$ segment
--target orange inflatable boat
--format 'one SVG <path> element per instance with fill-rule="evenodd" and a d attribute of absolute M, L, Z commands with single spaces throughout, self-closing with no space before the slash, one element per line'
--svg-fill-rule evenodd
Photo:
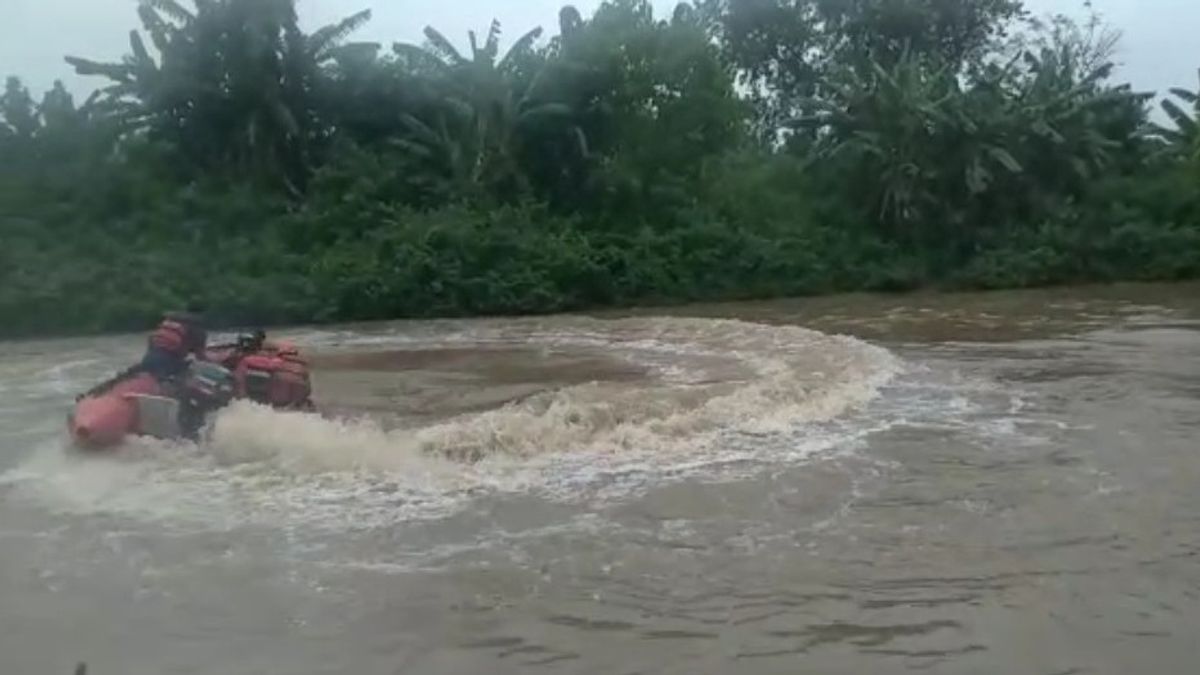
<path fill-rule="evenodd" d="M 140 434 L 143 427 L 141 397 L 162 398 L 162 387 L 152 375 L 143 372 L 118 380 L 109 386 L 80 398 L 68 420 L 68 427 L 75 445 L 87 449 L 100 449 L 120 444 L 127 436 Z"/>
<path fill-rule="evenodd" d="M 172 438 L 180 435 L 180 409 L 212 411 L 226 404 L 233 398 L 247 399 L 282 410 L 314 411 L 308 363 L 291 344 L 267 342 L 260 336 L 255 339 L 240 339 L 237 344 L 211 349 L 203 360 L 194 362 L 181 380 L 167 388 L 150 374 L 132 368 L 80 397 L 68 419 L 68 427 L 72 440 L 77 447 L 90 450 L 101 450 L 119 445 L 130 436 Z"/>

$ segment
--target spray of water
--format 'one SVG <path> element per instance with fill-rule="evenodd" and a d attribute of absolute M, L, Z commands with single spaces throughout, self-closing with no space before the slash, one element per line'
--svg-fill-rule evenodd
<path fill-rule="evenodd" d="M 389 429 L 369 417 L 332 419 L 310 414 L 278 412 L 243 402 L 221 413 L 201 447 L 137 440 L 112 457 L 76 457 L 49 440 L 23 465 L 0 479 L 61 508 L 228 525 L 287 517 L 343 526 L 447 513 L 479 494 L 512 491 L 573 494 L 614 474 L 665 475 L 736 461 L 777 461 L 764 448 L 804 448 L 806 453 L 838 444 L 837 437 L 816 440 L 806 431 L 870 400 L 901 366 L 887 351 L 853 339 L 791 327 L 777 327 L 733 321 L 659 318 L 608 321 L 579 319 L 459 324 L 444 332 L 383 334 L 309 333 L 301 336 L 311 349 L 360 351 L 380 348 L 437 349 L 451 343 L 476 347 L 516 346 L 603 352 L 640 367 L 647 375 L 634 381 L 595 381 L 551 387 L 503 407 Z M 65 370 L 58 370 L 53 385 L 61 389 Z"/>

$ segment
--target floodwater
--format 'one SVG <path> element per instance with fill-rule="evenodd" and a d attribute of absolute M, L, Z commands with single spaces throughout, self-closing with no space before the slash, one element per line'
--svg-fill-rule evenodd
<path fill-rule="evenodd" d="M 87 661 L 91 675 L 634 673 L 1001 673 L 1051 675 L 1198 672 L 1200 624 L 1200 285 L 1170 285 L 953 295 L 861 296 L 545 319 L 395 323 L 288 331 L 314 358 L 323 417 L 277 413 L 242 404 L 223 412 L 201 445 L 138 441 L 108 456 L 85 456 L 65 448 L 63 419 L 74 394 L 137 357 L 139 336 L 0 344 L 0 673 L 60 675 Z"/>

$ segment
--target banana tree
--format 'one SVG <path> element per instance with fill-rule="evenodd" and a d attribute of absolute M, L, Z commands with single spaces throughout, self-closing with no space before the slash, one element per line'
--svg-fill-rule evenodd
<path fill-rule="evenodd" d="M 18 77 L 7 77 L 4 93 L 0 97 L 0 137 L 28 139 L 33 137 L 40 125 L 38 118 L 37 108 L 28 90 Z"/>
<path fill-rule="evenodd" d="M 487 195 L 510 197 L 526 192 L 530 186 L 520 163 L 525 143 L 535 134 L 554 129 L 571 134 L 583 149 L 586 145 L 580 130 L 570 124 L 571 107 L 555 99 L 544 85 L 545 59 L 533 47 L 543 30 L 536 28 L 522 35 L 504 54 L 500 54 L 501 26 L 493 21 L 482 44 L 474 32 L 469 32 L 470 55 L 464 55 L 442 34 L 432 27 L 425 29 L 426 45 L 395 44 L 394 51 L 402 63 L 432 84 L 435 102 L 431 109 L 402 117 L 408 133 L 394 142 L 397 146 L 432 165 L 462 193 L 479 197 Z"/>
<path fill-rule="evenodd" d="M 230 171 L 239 176 L 254 176 L 280 181 L 293 193 L 301 191 L 308 171 L 309 143 L 322 132 L 311 102 L 315 79 L 320 77 L 320 66 L 347 37 L 371 17 L 367 10 L 306 36 L 298 27 L 294 0 L 194 0 L 194 11 L 173 0 L 140 0 L 138 14 L 157 56 L 149 49 L 141 32 L 130 32 L 130 53 L 118 63 L 102 63 L 76 57 L 66 57 L 78 74 L 106 77 L 112 84 L 103 90 L 106 104 L 131 132 L 145 132 L 173 143 L 197 168 Z"/>
<path fill-rule="evenodd" d="M 1190 111 L 1171 99 L 1162 100 L 1161 106 L 1174 124 L 1174 128 L 1155 124 L 1156 133 L 1169 143 L 1173 155 L 1200 159 L 1200 90 L 1194 91 L 1181 88 L 1171 88 L 1170 93 L 1181 101 L 1183 105 L 1190 107 Z"/>
<path fill-rule="evenodd" d="M 823 162 L 843 166 L 856 186 L 866 187 L 877 218 L 899 236 L 910 236 L 918 230 L 940 231 L 946 226 L 961 226 L 966 214 L 964 202 L 987 193 L 999 176 L 1021 174 L 1025 169 L 1009 150 L 1005 130 L 972 104 L 969 94 L 963 91 L 952 67 L 907 55 L 889 69 L 875 62 L 869 75 L 861 75 L 856 68 L 845 68 L 827 83 L 828 96 L 804 102 L 813 113 L 792 123 L 793 130 L 806 131 L 813 140 L 809 163 Z"/>
<path fill-rule="evenodd" d="M 827 96 L 805 102 L 816 113 L 798 121 L 794 128 L 807 132 L 812 161 L 839 163 L 854 186 L 866 186 L 878 220 L 899 234 L 922 232 L 945 242 L 980 222 L 1028 222 L 1043 216 L 1058 200 L 1081 196 L 1092 182 L 1127 153 L 1144 118 L 1145 95 L 1104 84 L 1112 65 L 1086 66 L 1065 49 L 1044 49 L 1037 53 L 1027 52 L 1008 63 L 997 64 L 964 79 L 955 67 L 909 55 L 889 69 L 877 63 L 869 76 L 860 75 L 857 68 L 847 68 L 824 84 Z"/>
<path fill-rule="evenodd" d="M 1069 43 L 1025 54 L 1018 69 L 1006 78 L 1003 106 L 1015 129 L 1029 176 L 1023 191 L 1027 202 L 1036 207 L 1064 197 L 1080 197 L 1099 176 L 1115 170 L 1124 158 L 1138 154 L 1149 94 L 1134 92 L 1129 86 L 1112 86 L 1106 83 L 1113 69 L 1112 63 L 1081 61 Z M 1028 218 L 1037 214 L 1025 213 Z"/>

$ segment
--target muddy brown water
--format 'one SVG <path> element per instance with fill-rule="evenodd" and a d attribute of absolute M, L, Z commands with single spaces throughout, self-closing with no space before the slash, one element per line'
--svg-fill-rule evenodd
<path fill-rule="evenodd" d="M 1043 675 L 1198 672 L 1200 624 L 1200 286 L 1183 284 L 952 295 L 858 296 L 523 320 L 409 322 L 288 331 L 313 356 L 324 417 L 282 414 L 242 405 L 222 413 L 200 446 L 136 440 L 110 456 L 85 456 L 65 449 L 62 419 L 74 393 L 137 357 L 139 336 L 0 344 L 0 673 L 67 673 L 84 660 L 94 675 L 304 673 L 1031 673 Z"/>

